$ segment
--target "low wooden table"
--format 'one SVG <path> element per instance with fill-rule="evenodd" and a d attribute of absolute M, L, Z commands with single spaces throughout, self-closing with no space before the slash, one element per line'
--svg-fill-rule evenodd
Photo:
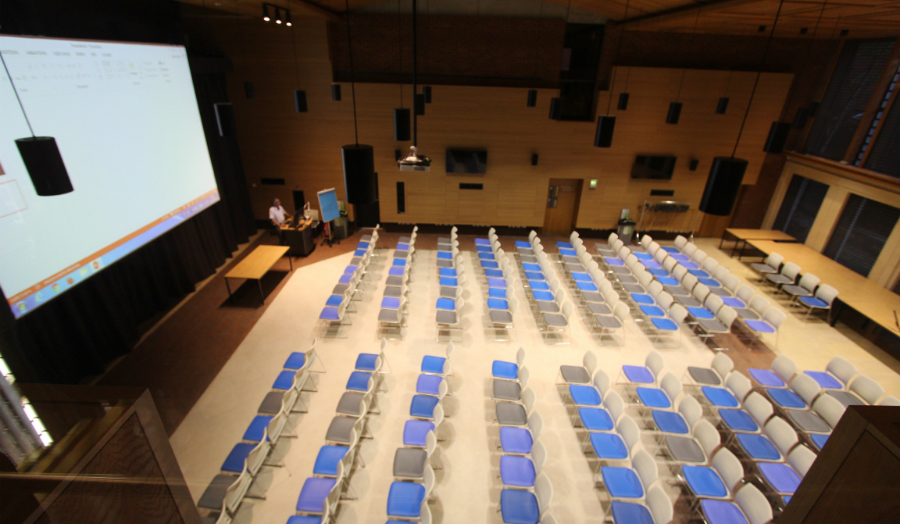
<path fill-rule="evenodd" d="M 740 246 L 740 253 L 738 257 L 740 259 L 743 255 L 748 240 L 768 240 L 789 242 L 796 241 L 795 238 L 781 231 L 777 230 L 748 229 L 728 228 L 723 232 L 719 248 L 721 249 L 727 235 L 735 241 L 731 255 L 732 259 Z"/>
<path fill-rule="evenodd" d="M 228 280 L 229 278 L 250 279 L 257 280 L 262 304 L 264 304 L 264 295 L 261 283 L 261 279 L 272 267 L 275 263 L 287 253 L 290 247 L 286 246 L 261 245 L 257 247 L 225 275 L 225 281 L 229 296 L 229 300 L 233 299 Z M 290 267 L 292 272 L 292 262 L 289 256 Z"/>
<path fill-rule="evenodd" d="M 839 293 L 833 306 L 835 312 L 831 320 L 832 326 L 836 322 L 845 304 L 888 331 L 898 336 L 898 330 L 893 312 L 900 311 L 900 296 L 833 260 L 801 243 L 779 243 L 769 240 L 748 240 L 749 244 L 767 255 L 775 251 L 784 256 L 786 262 L 792 262 L 799 265 L 803 274 L 812 273 L 819 277 L 823 283 L 838 289 Z"/>

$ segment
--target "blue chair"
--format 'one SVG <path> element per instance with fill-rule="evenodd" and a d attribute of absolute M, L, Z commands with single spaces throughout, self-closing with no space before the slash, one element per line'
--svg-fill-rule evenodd
<path fill-rule="evenodd" d="M 772 508 L 766 497 L 752 483 L 746 483 L 734 495 L 734 502 L 712 499 L 700 499 L 700 509 L 708 524 L 763 524 L 771 522 L 773 518 Z"/>
<path fill-rule="evenodd" d="M 457 269 L 453 268 L 440 268 L 439 271 L 439 276 L 442 277 L 458 277 Z"/>
<path fill-rule="evenodd" d="M 530 488 L 534 487 L 537 476 L 541 471 L 546 461 L 546 449 L 540 441 L 535 441 L 533 445 L 530 458 L 520 455 L 503 455 L 500 460 L 500 467 L 501 479 L 504 486 L 508 486 L 520 488 Z"/>
<path fill-rule="evenodd" d="M 476 246 L 486 246 L 490 247 L 491 243 L 489 239 L 485 238 L 476 238 L 475 241 Z"/>
<path fill-rule="evenodd" d="M 503 522 L 507 524 L 539 524 L 542 517 L 546 512 L 553 497 L 553 488 L 546 474 L 541 473 L 536 479 L 534 485 L 534 492 L 517 489 L 505 489 L 501 490 L 500 506 Z"/>
<path fill-rule="evenodd" d="M 543 426 L 543 420 L 539 413 L 534 412 L 529 415 L 526 428 L 509 426 L 501 426 L 499 432 L 500 448 L 504 454 L 516 454 L 523 455 L 531 453 L 534 443 L 539 436 Z"/>
<path fill-rule="evenodd" d="M 403 445 L 409 447 L 426 447 L 427 443 L 427 434 L 436 430 L 436 426 L 435 422 L 420 420 L 407 420 L 404 426 L 403 437 Z"/>
<path fill-rule="evenodd" d="M 304 483 L 296 504 L 296 512 L 312 515 L 325 515 L 328 511 L 326 502 L 332 494 L 341 488 L 336 478 L 309 477 Z"/>
<path fill-rule="evenodd" d="M 441 375 L 447 375 L 451 374 L 450 357 L 454 349 L 452 342 L 449 342 L 446 348 L 444 357 L 427 355 L 423 357 L 420 368 L 420 373 L 425 373 Z"/>
<path fill-rule="evenodd" d="M 421 484 L 414 482 L 396 481 L 391 484 L 387 502 L 387 513 L 388 517 L 408 518 L 417 519 L 421 518 L 424 511 L 428 512 L 427 503 L 427 498 L 431 491 L 434 481 L 433 470 L 429 477 L 425 478 L 425 482 Z M 432 468 L 426 467 L 426 473 Z"/>
<path fill-rule="evenodd" d="M 635 391 L 638 399 L 642 405 L 648 408 L 669 410 L 673 409 L 676 398 L 682 392 L 683 386 L 680 380 L 673 374 L 669 371 L 660 381 L 660 388 L 638 386 Z"/>
<path fill-rule="evenodd" d="M 661 524 L 670 522 L 674 515 L 673 505 L 667 494 L 658 485 L 647 489 L 646 504 L 613 500 L 607 517 L 612 519 L 613 524 Z"/>
<path fill-rule="evenodd" d="M 655 384 L 657 376 L 664 366 L 664 362 L 662 357 L 658 352 L 654 350 L 646 357 L 644 366 L 622 365 L 622 376 L 624 380 L 620 379 L 619 383 L 644 384 Z"/>

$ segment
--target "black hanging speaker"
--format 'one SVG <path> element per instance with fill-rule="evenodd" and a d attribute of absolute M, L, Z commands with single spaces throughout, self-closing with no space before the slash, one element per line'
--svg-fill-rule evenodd
<path fill-rule="evenodd" d="M 236 124 L 233 107 L 232 103 L 215 103 L 214 106 L 219 134 L 222 137 L 234 137 L 236 133 Z"/>
<path fill-rule="evenodd" d="M 717 114 L 725 114 L 729 103 L 729 97 L 720 97 L 717 104 L 716 111 Z"/>
<path fill-rule="evenodd" d="M 594 146 L 597 147 L 609 148 L 611 146 L 616 120 L 616 116 L 599 116 L 597 122 L 597 126 L 595 135 Z"/>
<path fill-rule="evenodd" d="M 422 91 L 423 91 L 424 101 L 429 104 L 432 102 L 432 87 L 430 86 L 423 86 Z"/>
<path fill-rule="evenodd" d="M 28 137 L 15 140 L 24 164 L 38 196 L 54 196 L 68 193 L 73 191 L 73 187 L 54 137 Z"/>
<path fill-rule="evenodd" d="M 763 149 L 766 153 L 782 153 L 788 134 L 791 128 L 791 124 L 789 123 L 776 121 L 772 123 L 766 142 Z"/>
<path fill-rule="evenodd" d="M 395 141 L 409 141 L 411 137 L 410 108 L 402 108 L 400 109 L 394 109 L 394 131 Z"/>
<path fill-rule="evenodd" d="M 689 162 L 689 167 L 690 171 L 696 171 L 699 165 L 699 160 L 697 159 L 691 159 Z"/>
<path fill-rule="evenodd" d="M 727 216 L 731 214 L 739 192 L 744 174 L 748 164 L 746 160 L 730 157 L 714 157 L 711 169 L 699 207 L 700 211 L 709 214 L 721 216 Z"/>
<path fill-rule="evenodd" d="M 341 101 L 341 88 L 340 84 L 332 84 L 332 97 L 333 101 Z"/>
<path fill-rule="evenodd" d="M 306 95 L 305 91 L 301 90 L 294 90 L 295 112 L 307 112 L 308 110 Z"/>
<path fill-rule="evenodd" d="M 561 98 L 555 97 L 551 99 L 549 118 L 553 120 L 559 120 L 561 116 Z"/>
<path fill-rule="evenodd" d="M 678 124 L 682 107 L 682 103 L 678 102 L 671 102 L 669 108 L 666 119 L 666 124 Z"/>
<path fill-rule="evenodd" d="M 531 165 L 534 166 L 538 165 L 539 156 L 537 153 L 533 153 L 531 159 Z"/>
<path fill-rule="evenodd" d="M 626 110 L 628 105 L 630 93 L 624 92 L 619 95 L 617 107 L 618 110 Z"/>
<path fill-rule="evenodd" d="M 536 107 L 537 97 L 537 90 L 531 89 L 533 90 L 528 90 L 527 101 L 527 107 Z"/>
<path fill-rule="evenodd" d="M 805 107 L 802 107 L 797 110 L 792 126 L 795 129 L 803 129 L 806 125 L 809 115 L 809 109 Z"/>
<path fill-rule="evenodd" d="M 342 153 L 344 173 L 344 178 L 347 200 L 351 204 L 369 204 L 377 200 L 377 193 L 374 169 L 374 151 L 372 145 L 358 144 L 350 144 L 342 147 Z"/>
<path fill-rule="evenodd" d="M 425 94 L 414 94 L 414 107 L 415 115 L 421 116 L 425 115 Z"/>

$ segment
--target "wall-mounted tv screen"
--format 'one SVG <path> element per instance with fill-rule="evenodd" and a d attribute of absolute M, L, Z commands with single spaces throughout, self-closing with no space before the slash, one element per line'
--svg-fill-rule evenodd
<path fill-rule="evenodd" d="M 646 155 L 637 155 L 636 159 L 631 172 L 631 178 L 636 179 L 671 179 L 676 161 L 676 156 Z"/>
<path fill-rule="evenodd" d="M 449 174 L 486 174 L 487 150 L 461 149 L 447 149 L 446 154 L 446 172 Z"/>

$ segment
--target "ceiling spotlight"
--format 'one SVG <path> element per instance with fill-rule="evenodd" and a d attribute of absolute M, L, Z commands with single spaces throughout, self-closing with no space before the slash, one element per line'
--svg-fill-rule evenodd
<path fill-rule="evenodd" d="M 265 22 L 269 22 L 270 18 L 268 10 L 268 4 L 263 3 L 265 4 L 262 5 L 263 9 L 263 19 Z"/>
<path fill-rule="evenodd" d="M 280 9 L 276 7 L 275 10 L 275 20 L 276 24 L 282 24 L 281 13 Z"/>
<path fill-rule="evenodd" d="M 763 33 L 766 31 L 766 25 L 760 25 L 758 28 L 758 32 Z"/>
<path fill-rule="evenodd" d="M 285 13 L 286 14 L 285 19 L 285 25 L 289 27 L 293 26 L 292 25 L 291 14 L 290 10 L 286 10 Z"/>

